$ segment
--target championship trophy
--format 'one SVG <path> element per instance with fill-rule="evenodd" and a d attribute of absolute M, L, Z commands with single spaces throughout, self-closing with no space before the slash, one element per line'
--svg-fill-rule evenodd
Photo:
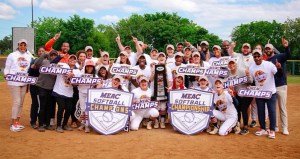
<path fill-rule="evenodd" d="M 154 96 L 152 97 L 152 101 L 167 101 L 168 97 L 167 96 L 167 88 L 165 87 L 168 87 L 167 82 L 166 73 L 166 69 L 165 65 L 155 65 L 154 83 Z"/>

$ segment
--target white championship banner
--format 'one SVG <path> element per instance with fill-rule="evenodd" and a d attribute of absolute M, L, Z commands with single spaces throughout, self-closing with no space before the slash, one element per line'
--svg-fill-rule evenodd
<path fill-rule="evenodd" d="M 85 74 L 80 77 L 73 77 L 70 79 L 70 83 L 76 85 L 96 85 L 100 83 L 101 82 L 101 78 L 92 77 L 94 76 L 91 74 Z"/>
<path fill-rule="evenodd" d="M 177 67 L 176 71 L 178 74 L 194 76 L 204 76 L 202 75 L 211 76 L 217 76 L 227 78 L 229 74 L 229 70 L 227 69 L 220 69 L 220 67 L 206 69 L 197 65 L 193 64 L 188 64 L 184 66 L 181 66 Z"/>
<path fill-rule="evenodd" d="M 110 73 L 113 74 L 124 75 L 137 76 L 139 72 L 137 68 L 134 68 L 130 65 L 124 64 L 113 64 L 110 70 Z"/>
<path fill-rule="evenodd" d="M 193 89 L 186 89 L 184 90 L 174 90 L 170 91 L 170 96 L 168 106 L 168 112 L 170 113 L 171 123 L 178 131 L 184 134 L 188 135 L 192 135 L 200 132 L 207 128 L 210 117 L 212 115 L 213 105 L 214 94 L 211 92 L 202 91 Z"/>
<path fill-rule="evenodd" d="M 23 83 L 32 84 L 35 85 L 38 79 L 38 77 L 36 77 L 28 76 L 27 73 L 18 73 L 14 74 L 7 74 L 5 78 L 5 80 L 10 81 Z"/>
<path fill-rule="evenodd" d="M 88 113 L 90 126 L 98 132 L 102 134 L 107 135 L 114 134 L 121 130 L 124 130 L 129 119 L 130 112 L 133 98 L 133 93 L 126 92 L 118 90 L 111 88 L 104 88 L 100 89 L 88 89 L 86 112 Z"/>
<path fill-rule="evenodd" d="M 54 64 L 52 64 L 48 66 L 41 66 L 39 72 L 43 74 L 48 74 L 59 75 L 57 74 L 65 75 L 71 72 L 72 72 L 72 70 L 68 68 L 63 68 L 58 65 Z"/>
<path fill-rule="evenodd" d="M 242 97 L 252 97 L 259 98 L 270 99 L 272 96 L 272 92 L 270 91 L 266 91 L 262 90 L 258 87 L 254 86 L 250 86 L 252 87 L 248 87 L 247 89 L 241 89 L 238 91 L 238 95 Z"/>

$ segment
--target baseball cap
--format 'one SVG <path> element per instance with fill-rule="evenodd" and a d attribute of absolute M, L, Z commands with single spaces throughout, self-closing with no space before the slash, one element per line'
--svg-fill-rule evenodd
<path fill-rule="evenodd" d="M 249 43 L 244 43 L 242 46 L 242 48 L 245 46 L 249 47 L 250 49 L 251 47 Z"/>
<path fill-rule="evenodd" d="M 53 51 L 52 49 L 49 53 L 49 55 L 55 54 L 56 55 L 58 55 L 58 52 L 57 51 L 53 49 Z"/>
<path fill-rule="evenodd" d="M 186 47 L 185 46 L 184 51 L 187 49 L 192 50 L 191 47 Z"/>
<path fill-rule="evenodd" d="M 185 55 L 181 52 L 176 52 L 175 54 L 175 58 L 176 56 L 180 56 L 183 57 Z"/>
<path fill-rule="evenodd" d="M 123 54 L 124 55 L 127 57 L 128 57 L 128 53 L 125 51 L 121 51 L 119 55 Z"/>
<path fill-rule="evenodd" d="M 210 44 L 206 41 L 201 41 L 200 45 L 206 44 L 204 45 L 208 45 Z"/>
<path fill-rule="evenodd" d="M 253 51 L 253 56 L 255 53 L 259 53 L 261 56 L 262 54 L 261 50 L 257 49 L 256 49 L 254 50 Z"/>
<path fill-rule="evenodd" d="M 152 49 L 151 52 L 151 54 L 153 50 L 154 51 L 158 52 L 158 50 L 156 49 Z"/>
<path fill-rule="evenodd" d="M 208 81 L 208 78 L 205 76 L 199 76 L 198 82 L 199 81 L 202 79 L 206 79 L 204 80 Z"/>
<path fill-rule="evenodd" d="M 139 82 L 140 84 L 142 80 L 147 80 L 145 81 L 149 82 L 149 79 L 144 76 L 142 76 L 139 78 Z"/>
<path fill-rule="evenodd" d="M 212 48 L 212 49 L 217 48 L 219 50 L 221 50 L 221 47 L 218 45 L 214 45 Z"/>
<path fill-rule="evenodd" d="M 121 83 L 123 81 L 123 77 L 119 75 L 115 75 L 112 79 L 119 79 Z"/>
<path fill-rule="evenodd" d="M 170 44 L 168 46 L 167 44 L 166 51 L 168 48 L 172 48 L 174 51 L 174 46 Z"/>
<path fill-rule="evenodd" d="M 176 76 L 176 78 L 181 77 L 183 78 L 181 79 L 184 79 L 184 75 L 182 74 L 176 74 L 175 78 Z"/>
<path fill-rule="evenodd" d="M 273 45 L 269 43 L 270 44 L 266 44 L 265 47 L 265 48 L 269 48 L 273 50 L 274 48 L 274 46 Z"/>
<path fill-rule="evenodd" d="M 102 57 L 105 55 L 107 55 L 109 58 L 109 53 L 105 51 L 104 50 L 101 54 L 101 58 Z"/>
<path fill-rule="evenodd" d="M 28 45 L 27 40 L 23 39 L 20 39 L 18 42 L 18 44 L 25 43 L 27 46 L 27 43 Z"/>
<path fill-rule="evenodd" d="M 166 56 L 164 52 L 159 52 L 158 54 L 158 58 L 160 55 L 163 55 L 165 58 Z"/>
<path fill-rule="evenodd" d="M 85 65 L 88 66 L 95 66 L 95 63 L 91 60 L 87 60 Z"/>
<path fill-rule="evenodd" d="M 138 41 L 138 44 L 143 46 L 145 44 L 141 41 Z"/>
<path fill-rule="evenodd" d="M 86 46 L 85 49 L 85 51 L 92 50 L 93 52 L 93 48 L 90 46 Z"/>
<path fill-rule="evenodd" d="M 218 82 L 222 83 L 223 84 L 224 84 L 223 80 L 219 79 L 216 79 L 214 83 L 216 84 Z"/>
<path fill-rule="evenodd" d="M 228 63 L 229 64 L 231 62 L 237 63 L 237 58 L 229 58 Z"/>
<path fill-rule="evenodd" d="M 176 46 L 180 45 L 184 45 L 183 46 L 185 45 L 181 42 L 178 42 L 176 45 Z"/>
<path fill-rule="evenodd" d="M 197 51 L 196 51 L 192 53 L 192 57 L 194 57 L 194 55 L 198 55 L 200 58 L 200 53 Z"/>
<path fill-rule="evenodd" d="M 67 58 L 69 59 L 73 57 L 74 57 L 76 61 L 77 59 L 77 57 L 76 56 L 72 54 L 73 55 L 71 55 Z"/>
<path fill-rule="evenodd" d="M 137 60 L 139 60 L 139 58 L 143 56 L 144 57 L 146 58 L 144 54 L 142 54 L 138 56 Z"/>
<path fill-rule="evenodd" d="M 131 47 L 129 46 L 125 46 L 124 49 L 128 48 L 131 49 Z"/>

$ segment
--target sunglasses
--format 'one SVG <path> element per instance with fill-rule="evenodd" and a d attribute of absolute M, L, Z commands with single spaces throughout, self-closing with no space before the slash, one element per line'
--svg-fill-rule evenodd
<path fill-rule="evenodd" d="M 260 56 L 253 56 L 254 60 L 256 58 L 260 58 L 262 56 L 258 55 Z"/>

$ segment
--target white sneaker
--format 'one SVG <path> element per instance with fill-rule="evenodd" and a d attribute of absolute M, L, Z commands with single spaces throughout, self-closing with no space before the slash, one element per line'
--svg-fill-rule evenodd
<path fill-rule="evenodd" d="M 17 127 L 18 126 L 11 125 L 10 130 L 14 132 L 20 132 L 22 130 Z"/>
<path fill-rule="evenodd" d="M 273 139 L 275 139 L 275 132 L 274 131 L 270 131 L 268 137 L 268 138 Z"/>
<path fill-rule="evenodd" d="M 160 128 L 165 129 L 166 127 L 164 122 L 160 122 Z"/>
<path fill-rule="evenodd" d="M 217 134 L 219 129 L 216 127 L 215 126 L 213 130 L 208 133 L 212 135 L 213 135 Z"/>
<path fill-rule="evenodd" d="M 154 122 L 154 128 L 157 129 L 159 128 L 159 123 L 157 118 Z"/>
<path fill-rule="evenodd" d="M 281 132 L 285 135 L 289 135 L 289 132 L 287 128 L 283 128 L 283 132 Z"/>
<path fill-rule="evenodd" d="M 279 128 L 277 127 L 275 127 L 275 132 L 279 132 Z"/>
<path fill-rule="evenodd" d="M 239 134 L 241 132 L 240 123 L 238 121 L 234 129 L 235 134 Z"/>
<path fill-rule="evenodd" d="M 20 130 L 24 129 L 26 127 L 18 123 L 17 126 Z"/>
<path fill-rule="evenodd" d="M 150 130 L 152 129 L 152 121 L 148 121 L 147 124 L 147 129 Z"/>
<path fill-rule="evenodd" d="M 269 133 L 265 130 L 263 129 L 259 129 L 261 130 L 255 132 L 255 135 L 258 136 L 267 135 Z"/>

